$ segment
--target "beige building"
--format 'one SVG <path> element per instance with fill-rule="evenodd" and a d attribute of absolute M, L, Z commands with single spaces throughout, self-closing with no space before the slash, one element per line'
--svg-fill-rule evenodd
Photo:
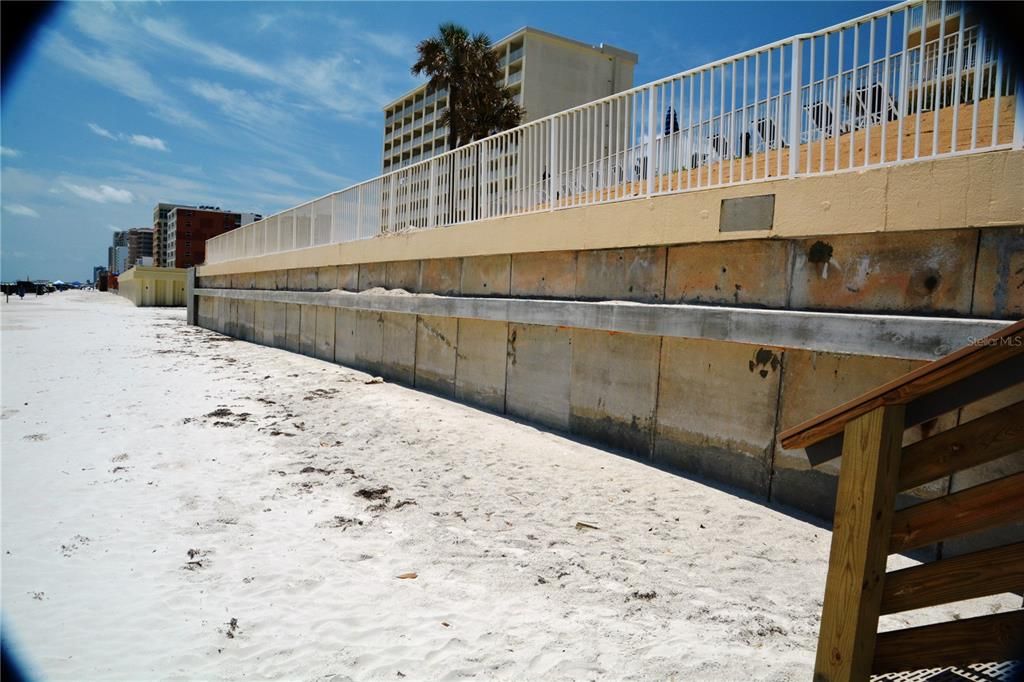
<path fill-rule="evenodd" d="M 633 71 L 639 57 L 635 54 L 603 43 L 595 46 L 526 26 L 494 44 L 494 49 L 502 55 L 500 63 L 504 71 L 504 84 L 511 88 L 518 103 L 525 108 L 524 123 L 631 88 L 633 84 Z M 424 83 L 384 107 L 383 171 L 388 172 L 432 157 L 446 151 L 448 129 L 438 124 L 447 103 L 447 91 L 435 91 Z"/>

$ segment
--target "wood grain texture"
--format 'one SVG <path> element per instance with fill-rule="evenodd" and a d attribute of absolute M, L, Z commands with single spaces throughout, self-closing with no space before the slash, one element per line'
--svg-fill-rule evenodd
<path fill-rule="evenodd" d="M 893 613 L 1007 592 L 1024 590 L 1024 542 L 994 548 L 904 569 L 886 574 L 884 584 L 881 609 L 882 614 Z"/>
<path fill-rule="evenodd" d="M 904 448 L 899 479 L 899 490 L 907 490 L 958 471 L 997 459 L 1008 454 L 1024 449 L 1024 400 L 920 441 Z"/>
<path fill-rule="evenodd" d="M 961 666 L 973 663 L 1017 660 L 1024 650 L 1024 609 L 1009 612 L 882 633 L 878 634 L 875 656 L 871 672 L 875 674 L 908 670 L 917 670 L 955 665 Z"/>
<path fill-rule="evenodd" d="M 890 531 L 900 458 L 904 407 L 899 405 L 880 407 L 851 421 L 845 428 L 842 471 L 839 479 L 833 533 L 815 667 L 815 680 L 830 682 L 867 679 L 873 656 L 886 565 L 887 541 Z"/>
<path fill-rule="evenodd" d="M 892 518 L 892 533 L 889 545 L 889 553 L 897 553 L 924 546 L 944 539 L 968 534 L 1012 522 L 1024 520 L 1024 472 L 1008 476 L 949 495 L 900 510 Z"/>
<path fill-rule="evenodd" d="M 926 395 L 964 378 L 1024 353 L 1024 321 L 1019 321 L 975 344 L 966 346 L 955 352 L 895 379 L 856 398 L 782 432 L 779 437 L 784 448 L 791 449 L 804 448 L 840 432 L 851 420 L 883 405 L 903 405 L 921 396 Z"/>

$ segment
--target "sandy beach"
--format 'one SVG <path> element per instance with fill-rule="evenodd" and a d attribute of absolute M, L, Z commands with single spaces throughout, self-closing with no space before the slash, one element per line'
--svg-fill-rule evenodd
<path fill-rule="evenodd" d="M 794 514 L 523 424 L 317 360 L 238 341 L 185 324 L 184 309 L 137 309 L 111 293 L 67 292 L 2 305 L 2 604 L 5 631 L 31 669 L 46 679 L 529 679 L 807 680 L 811 675 L 831 533 Z M 883 618 L 883 628 L 1010 609 L 1020 601 L 1005 596 Z"/>

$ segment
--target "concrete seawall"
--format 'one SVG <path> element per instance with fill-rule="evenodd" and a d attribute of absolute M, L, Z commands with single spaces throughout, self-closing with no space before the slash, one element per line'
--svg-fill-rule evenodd
<path fill-rule="evenodd" d="M 1024 238 L 1019 228 L 985 228 L 795 239 L 743 240 L 713 244 L 551 252 L 332 266 L 200 277 L 196 283 L 194 315 L 198 324 L 236 337 L 356 367 L 395 381 L 604 444 L 657 464 L 741 488 L 761 498 L 787 504 L 830 519 L 838 464 L 811 470 L 802 451 L 785 451 L 776 440 L 781 430 L 1003 326 L 1024 307 L 1011 267 L 992 267 L 989 263 L 1018 258 Z M 913 491 L 916 497 L 932 497 L 956 488 L 957 481 L 942 480 Z M 907 432 L 908 443 L 937 428 L 935 421 Z M 960 414 L 941 416 L 942 425 L 955 424 Z M 1003 395 L 992 400 L 1012 402 L 1024 396 Z"/>

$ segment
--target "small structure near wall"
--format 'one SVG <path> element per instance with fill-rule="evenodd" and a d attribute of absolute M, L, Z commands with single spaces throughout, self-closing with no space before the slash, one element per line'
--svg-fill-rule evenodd
<path fill-rule="evenodd" d="M 166 268 L 135 266 L 119 276 L 119 294 L 130 300 L 133 304 L 139 307 L 166 306 L 186 306 L 186 268 Z"/>

